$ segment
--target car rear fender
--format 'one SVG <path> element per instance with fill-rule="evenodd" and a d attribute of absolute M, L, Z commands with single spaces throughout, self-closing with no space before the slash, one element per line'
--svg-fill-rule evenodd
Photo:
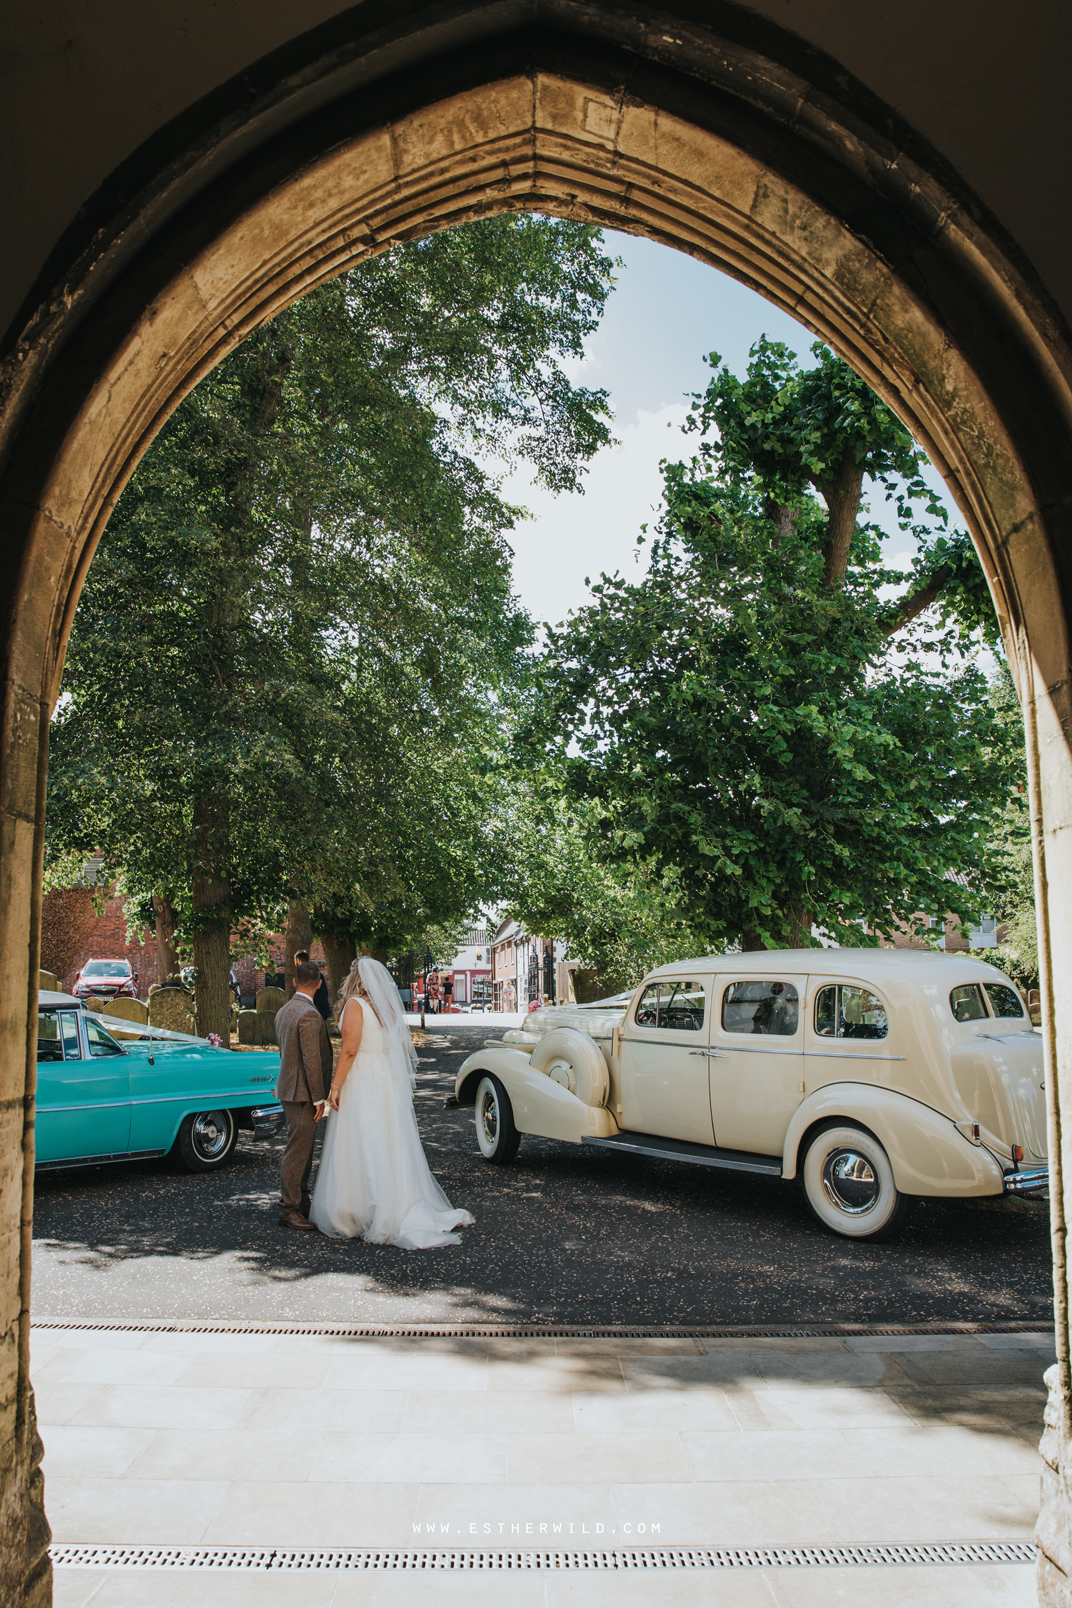
<path fill-rule="evenodd" d="M 504 1046 L 500 1048 L 485 1048 L 464 1061 L 456 1077 L 456 1097 L 460 1105 L 474 1105 L 480 1078 L 489 1072 L 498 1078 L 509 1095 L 516 1127 L 521 1132 L 580 1144 L 585 1137 L 607 1138 L 616 1135 L 619 1130 L 608 1110 L 587 1105 L 567 1089 L 531 1067 L 528 1056 L 522 1050 Z"/>
<path fill-rule="evenodd" d="M 838 1120 L 865 1128 L 882 1144 L 890 1157 L 897 1189 L 906 1195 L 934 1197 L 962 1197 L 1000 1195 L 1003 1190 L 1003 1168 L 984 1146 L 974 1144 L 959 1132 L 953 1121 L 926 1105 L 894 1091 L 870 1085 L 845 1082 L 825 1086 L 806 1098 L 794 1113 L 786 1134 L 783 1156 L 783 1178 L 795 1178 L 812 1131 L 821 1124 Z"/>

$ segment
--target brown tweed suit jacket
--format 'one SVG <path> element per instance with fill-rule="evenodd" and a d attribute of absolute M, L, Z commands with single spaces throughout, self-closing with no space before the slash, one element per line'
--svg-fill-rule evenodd
<path fill-rule="evenodd" d="M 275 1092 L 278 1100 L 290 1102 L 319 1102 L 325 1099 L 330 1085 L 333 1063 L 333 1054 L 325 1023 L 309 997 L 295 992 L 291 1000 L 279 1009 L 275 1019 L 281 1059 L 281 1066 Z"/>

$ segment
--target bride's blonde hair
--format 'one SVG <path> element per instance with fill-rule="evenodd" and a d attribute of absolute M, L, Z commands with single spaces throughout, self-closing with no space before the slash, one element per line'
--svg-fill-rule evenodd
<path fill-rule="evenodd" d="M 356 995 L 364 1000 L 368 1000 L 368 994 L 364 984 L 360 978 L 359 971 L 362 956 L 358 956 L 354 962 L 347 977 L 341 987 L 336 1000 L 334 1016 L 337 1024 L 341 1021 L 344 1008 L 348 1001 Z"/>

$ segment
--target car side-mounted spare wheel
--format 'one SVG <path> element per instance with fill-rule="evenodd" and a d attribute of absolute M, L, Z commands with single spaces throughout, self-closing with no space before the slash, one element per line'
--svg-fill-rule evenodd
<path fill-rule="evenodd" d="M 604 1106 L 609 1096 L 609 1076 L 606 1061 L 594 1040 L 578 1029 L 562 1027 L 552 1030 L 543 1037 L 532 1053 L 530 1063 L 533 1069 L 544 1074 L 567 1089 L 586 1105 L 599 1108 Z"/>

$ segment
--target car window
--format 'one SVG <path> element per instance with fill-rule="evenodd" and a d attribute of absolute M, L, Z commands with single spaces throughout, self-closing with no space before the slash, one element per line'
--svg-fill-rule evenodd
<path fill-rule="evenodd" d="M 723 995 L 721 1019 L 723 1029 L 728 1032 L 782 1036 L 793 1036 L 797 1030 L 799 1018 L 799 1000 L 796 985 L 780 981 L 742 981 L 728 986 Z"/>
<path fill-rule="evenodd" d="M 76 1060 L 82 1058 L 81 1047 L 78 1032 L 78 1013 L 71 1011 L 60 1011 L 59 1016 L 59 1033 L 63 1048 L 64 1060 Z"/>
<path fill-rule="evenodd" d="M 54 1013 L 40 1012 L 38 1023 L 37 1062 L 63 1061 L 63 1052 L 57 1017 Z"/>
<path fill-rule="evenodd" d="M 955 1019 L 962 1023 L 986 1018 L 988 1014 L 979 984 L 972 983 L 958 986 L 950 992 L 950 1005 Z"/>
<path fill-rule="evenodd" d="M 888 1035 L 888 1017 L 884 1006 L 877 994 L 855 985 L 827 985 L 817 992 L 815 1006 L 815 1032 L 821 1036 L 843 1039 L 882 1039 Z"/>
<path fill-rule="evenodd" d="M 705 1004 L 703 983 L 690 981 L 674 980 L 650 984 L 646 987 L 636 1008 L 634 1019 L 637 1025 L 673 1031 L 699 1031 L 704 1025 Z"/>
<path fill-rule="evenodd" d="M 111 1055 L 120 1055 L 124 1053 L 121 1047 L 102 1026 L 91 1018 L 87 1017 L 87 1033 L 89 1044 L 90 1056 L 94 1058 Z"/>
<path fill-rule="evenodd" d="M 1025 1013 L 1019 996 L 1013 988 L 1005 984 L 987 982 L 983 985 L 989 998 L 993 1013 L 996 1017 L 1009 1018 L 1021 1018 Z"/>

